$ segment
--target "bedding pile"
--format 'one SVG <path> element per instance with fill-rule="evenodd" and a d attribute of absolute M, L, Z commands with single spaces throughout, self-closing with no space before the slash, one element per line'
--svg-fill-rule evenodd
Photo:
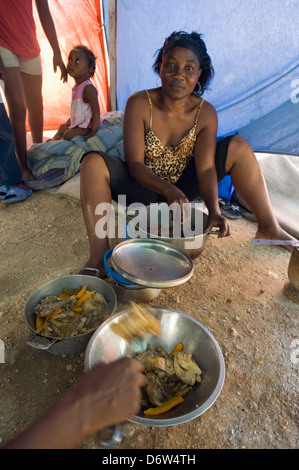
<path fill-rule="evenodd" d="M 80 171 L 80 163 L 83 155 L 89 151 L 101 151 L 109 153 L 124 160 L 123 145 L 123 113 L 119 112 L 102 114 L 103 122 L 99 127 L 96 135 L 86 141 L 82 136 L 77 136 L 70 141 L 66 140 L 47 141 L 41 144 L 33 144 L 28 151 L 28 164 L 36 180 L 29 183 L 32 190 L 42 190 L 51 188 L 60 185 L 70 179 Z"/>

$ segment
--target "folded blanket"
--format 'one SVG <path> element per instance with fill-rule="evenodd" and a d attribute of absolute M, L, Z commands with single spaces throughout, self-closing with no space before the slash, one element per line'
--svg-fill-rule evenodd
<path fill-rule="evenodd" d="M 80 136 L 76 136 L 70 141 L 66 140 L 48 141 L 41 144 L 35 144 L 28 150 L 28 165 L 37 181 L 30 182 L 30 187 L 35 190 L 41 190 L 48 189 L 61 184 L 73 177 L 80 169 L 80 163 L 84 154 L 90 151 L 104 151 L 120 158 L 124 160 L 123 141 L 123 117 L 119 116 L 111 120 L 105 120 L 99 127 L 95 136 L 87 140 Z"/>

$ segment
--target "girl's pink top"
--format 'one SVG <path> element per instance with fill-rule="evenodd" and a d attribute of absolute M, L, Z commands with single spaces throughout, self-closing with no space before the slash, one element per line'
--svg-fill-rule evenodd
<path fill-rule="evenodd" d="M 89 103 L 84 102 L 83 97 L 83 92 L 86 85 L 90 85 L 94 86 L 90 80 L 86 80 L 79 85 L 73 87 L 72 92 L 72 99 L 70 117 L 70 128 L 78 127 L 83 128 L 92 128 L 92 111 Z M 103 123 L 100 116 L 99 124 Z"/>

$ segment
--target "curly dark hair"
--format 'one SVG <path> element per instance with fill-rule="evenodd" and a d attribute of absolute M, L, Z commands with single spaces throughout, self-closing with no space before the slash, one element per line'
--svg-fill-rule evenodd
<path fill-rule="evenodd" d="M 83 45 L 78 45 L 73 48 L 73 49 L 77 49 L 84 53 L 88 61 L 88 65 L 91 70 L 91 77 L 93 76 L 95 72 L 95 68 L 96 58 L 93 52 L 85 46 Z"/>
<path fill-rule="evenodd" d="M 212 65 L 211 59 L 207 52 L 206 45 L 202 38 L 202 35 L 196 32 L 188 33 L 184 31 L 175 31 L 166 39 L 162 48 L 156 51 L 157 57 L 153 67 L 154 72 L 160 75 L 160 69 L 163 57 L 167 53 L 177 46 L 191 50 L 196 56 L 203 71 L 199 79 L 201 87 L 199 91 L 198 83 L 195 87 L 194 92 L 201 96 L 207 88 L 214 75 L 214 69 Z"/>

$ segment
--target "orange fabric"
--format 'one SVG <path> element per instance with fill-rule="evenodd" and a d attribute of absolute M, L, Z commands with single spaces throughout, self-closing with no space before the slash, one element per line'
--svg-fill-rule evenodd
<path fill-rule="evenodd" d="M 108 77 L 108 67 L 105 49 L 104 29 L 102 27 L 102 22 L 100 4 L 100 0 L 48 0 L 49 6 L 54 23 L 62 55 L 65 65 L 70 51 L 73 47 L 79 44 L 83 44 L 92 50 L 97 58 L 96 65 L 96 71 L 92 80 L 98 92 L 100 109 L 101 113 L 110 111 L 110 99 Z M 60 124 L 69 118 L 70 112 L 72 89 L 74 82 L 72 78 L 68 76 L 68 82 L 64 84 L 60 79 L 60 69 L 54 74 L 52 61 L 53 57 L 52 50 L 45 35 L 41 26 L 36 9 L 34 7 L 34 15 L 36 24 L 38 41 L 41 49 L 42 62 L 43 66 L 43 90 L 44 112 L 44 130 L 52 130 L 57 129 Z"/>
<path fill-rule="evenodd" d="M 25 60 L 33 59 L 39 55 L 40 51 L 36 36 L 36 29 L 33 15 L 32 0 L 0 0 L 0 46 L 2 46 Z"/>

